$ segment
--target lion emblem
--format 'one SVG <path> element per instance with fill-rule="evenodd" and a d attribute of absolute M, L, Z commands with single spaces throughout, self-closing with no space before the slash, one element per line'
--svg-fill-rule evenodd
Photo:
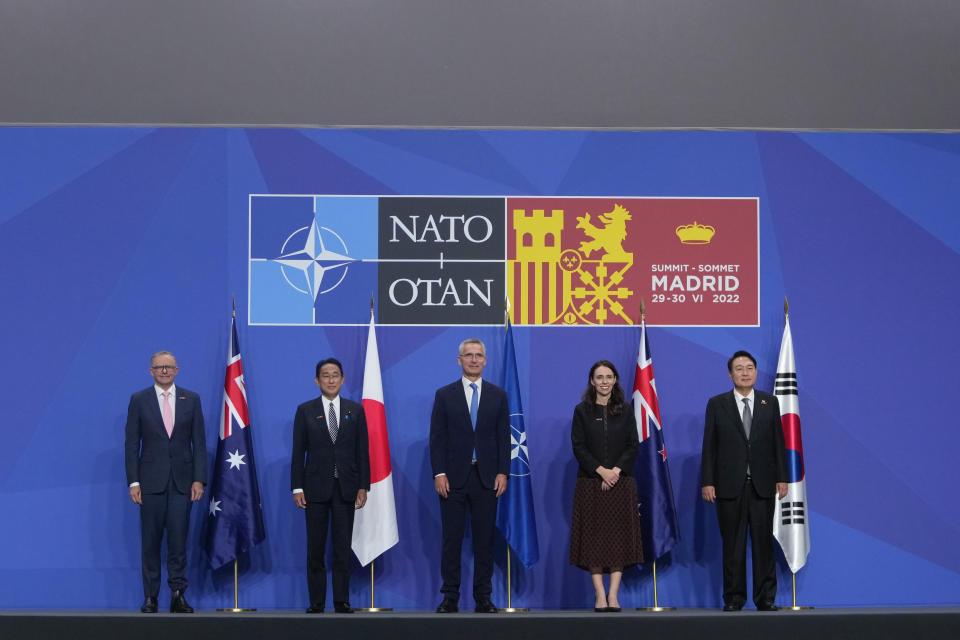
<path fill-rule="evenodd" d="M 611 212 L 601 213 L 598 217 L 603 226 L 599 227 L 591 223 L 591 216 L 589 212 L 578 218 L 576 228 L 583 229 L 585 234 L 593 240 L 581 241 L 579 249 L 585 257 L 589 258 L 592 252 L 601 249 L 606 252 L 601 258 L 601 262 L 631 262 L 632 256 L 623 250 L 622 243 L 627 235 L 626 222 L 632 219 L 630 212 L 617 203 Z"/>

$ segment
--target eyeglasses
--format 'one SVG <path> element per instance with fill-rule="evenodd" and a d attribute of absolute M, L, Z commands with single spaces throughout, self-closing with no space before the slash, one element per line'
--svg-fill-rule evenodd
<path fill-rule="evenodd" d="M 465 353 L 458 356 L 461 358 L 472 360 L 480 360 L 485 358 L 485 354 L 481 353 Z"/>
<path fill-rule="evenodd" d="M 151 370 L 161 372 L 178 370 L 176 365 L 158 365 L 156 366 L 151 366 Z"/>

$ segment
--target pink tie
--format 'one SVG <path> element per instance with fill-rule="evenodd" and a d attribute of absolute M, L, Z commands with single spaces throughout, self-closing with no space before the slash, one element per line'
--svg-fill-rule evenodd
<path fill-rule="evenodd" d="M 169 398 L 170 392 L 162 392 L 163 399 L 162 416 L 168 437 L 172 437 L 173 425 L 173 413 L 172 408 L 169 402 Z"/>

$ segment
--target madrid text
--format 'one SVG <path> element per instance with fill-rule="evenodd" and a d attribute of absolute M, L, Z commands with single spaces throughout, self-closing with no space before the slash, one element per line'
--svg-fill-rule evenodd
<path fill-rule="evenodd" d="M 681 264 L 671 265 L 651 265 L 652 276 L 651 281 L 652 303 L 685 303 L 689 293 L 691 302 L 704 302 L 704 293 L 710 293 L 709 301 L 715 303 L 740 303 L 739 291 L 740 281 L 736 275 L 729 274 L 739 272 L 740 265 L 735 264 L 715 265 L 706 264 L 694 265 Z"/>

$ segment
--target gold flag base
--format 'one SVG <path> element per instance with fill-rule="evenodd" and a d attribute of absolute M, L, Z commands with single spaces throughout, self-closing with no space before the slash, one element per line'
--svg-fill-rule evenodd
<path fill-rule="evenodd" d="M 506 567 L 507 585 L 507 606 L 503 608 L 498 608 L 496 612 L 511 613 L 522 613 L 529 612 L 531 609 L 524 607 L 512 607 L 511 562 L 511 549 L 509 545 L 507 545 Z"/>
<path fill-rule="evenodd" d="M 234 572 L 234 608 L 217 608 L 216 612 L 253 612 L 258 610 L 254 608 L 239 608 L 239 596 L 238 573 L 238 560 L 235 558 L 233 562 Z"/>
<path fill-rule="evenodd" d="M 374 595 L 374 561 L 370 561 L 370 582 L 371 586 L 370 607 L 361 608 L 357 607 L 352 609 L 356 612 L 366 613 L 389 612 L 394 610 L 392 607 L 379 607 L 375 606 Z"/>
<path fill-rule="evenodd" d="M 656 561 L 652 561 L 652 574 L 654 597 L 654 607 L 636 607 L 635 611 L 645 611 L 656 612 L 671 611 L 677 609 L 674 607 L 664 607 L 659 605 Z"/>
<path fill-rule="evenodd" d="M 797 611 L 811 610 L 815 607 L 809 606 L 798 606 L 797 603 L 796 573 L 792 573 L 792 598 L 793 606 L 783 606 L 779 607 L 780 610 Z"/>

